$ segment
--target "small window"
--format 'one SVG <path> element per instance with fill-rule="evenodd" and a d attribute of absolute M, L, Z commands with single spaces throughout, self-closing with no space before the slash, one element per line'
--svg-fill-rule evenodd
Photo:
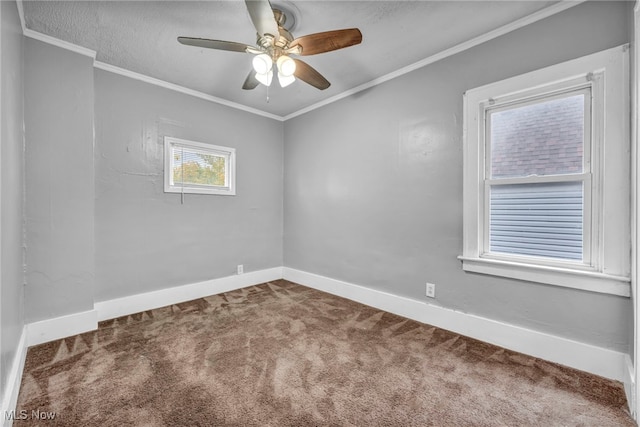
<path fill-rule="evenodd" d="M 166 136 L 164 140 L 165 148 L 165 155 L 164 188 L 165 192 L 228 195 L 235 195 L 235 149 L 231 148 L 173 138 Z"/>
<path fill-rule="evenodd" d="M 464 158 L 463 197 L 464 201 L 463 254 L 460 258 L 466 271 L 626 296 L 630 296 L 630 205 L 628 110 L 628 62 L 627 45 L 577 59 L 467 91 L 464 98 Z"/>

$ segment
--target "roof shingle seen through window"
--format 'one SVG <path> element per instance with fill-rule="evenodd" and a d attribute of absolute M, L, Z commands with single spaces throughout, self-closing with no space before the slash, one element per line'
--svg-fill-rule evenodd
<path fill-rule="evenodd" d="M 551 175 L 581 173 L 583 168 L 584 112 L 584 94 L 572 96 L 492 113 L 490 117 L 491 123 L 491 178 L 521 177 L 533 175 Z"/>

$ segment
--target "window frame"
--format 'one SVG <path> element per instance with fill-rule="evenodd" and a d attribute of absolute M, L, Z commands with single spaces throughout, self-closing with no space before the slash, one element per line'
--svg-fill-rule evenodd
<path fill-rule="evenodd" d="M 628 44 L 469 90 L 464 95 L 464 117 L 463 140 L 464 161 L 463 184 L 463 253 L 459 258 L 465 271 L 486 274 L 623 296 L 630 296 L 630 215 L 629 211 L 630 183 L 630 143 L 628 131 Z M 513 105 L 526 105 L 541 100 L 549 100 L 590 87 L 591 95 L 591 122 L 585 130 L 590 136 L 590 171 L 584 158 L 583 258 L 582 262 L 530 256 L 493 253 L 489 250 L 489 198 L 490 181 L 497 181 L 490 176 L 490 152 L 488 138 L 490 112 Z M 539 182 L 563 179 L 565 175 L 534 178 Z M 575 175 L 567 175 L 567 179 L 575 181 Z M 512 182 L 531 180 L 525 177 Z"/>
<path fill-rule="evenodd" d="M 591 127 L 594 108 L 598 110 L 596 114 L 603 113 L 602 102 L 596 102 L 592 94 L 594 87 L 599 84 L 599 79 L 585 83 L 583 78 L 579 78 L 573 81 L 567 81 L 565 87 L 550 92 L 538 89 L 524 94 L 516 99 L 503 102 L 499 100 L 494 100 L 487 105 L 482 105 L 484 121 L 481 125 L 484 129 L 483 141 L 485 153 L 484 164 L 484 222 L 482 251 L 480 256 L 491 259 L 500 259 L 544 265 L 590 270 L 594 268 L 592 255 L 594 243 L 591 235 L 593 230 L 601 229 L 600 224 L 594 225 L 592 219 L 599 221 L 592 213 L 594 205 L 593 188 L 593 165 L 591 153 L 594 144 Z M 493 185 L 502 185 L 571 182 L 582 182 L 583 189 L 583 261 L 575 261 L 493 252 L 490 248 L 490 206 L 491 202 L 490 191 Z M 585 96 L 585 106 L 589 106 L 588 111 L 585 107 L 584 125 L 583 168 L 581 173 L 549 175 L 535 175 L 516 177 L 508 177 L 492 178 L 491 173 L 491 139 L 490 114 L 494 112 L 505 111 L 512 107 L 517 107 L 533 105 L 541 101 L 549 101 L 563 98 L 578 92 Z M 586 100 L 587 94 L 590 99 Z"/>
<path fill-rule="evenodd" d="M 236 195 L 236 152 L 235 148 L 221 146 L 205 143 L 181 139 L 168 136 L 164 136 L 164 193 L 171 193 L 194 194 L 219 195 Z M 172 163 L 173 153 L 175 147 L 179 147 L 207 155 L 212 155 L 225 158 L 225 180 L 226 186 L 210 186 L 194 184 L 174 184 Z"/>

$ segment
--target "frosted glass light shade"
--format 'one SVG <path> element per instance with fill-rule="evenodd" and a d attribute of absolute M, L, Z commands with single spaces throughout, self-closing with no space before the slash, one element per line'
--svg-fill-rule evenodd
<path fill-rule="evenodd" d="M 252 64 L 254 69 L 256 73 L 264 75 L 271 71 L 273 64 L 272 59 L 266 54 L 259 54 L 253 58 Z"/>
<path fill-rule="evenodd" d="M 258 81 L 266 86 L 270 86 L 271 83 L 273 78 L 273 72 L 274 71 L 270 70 L 268 72 L 263 74 L 259 73 L 256 73 L 255 77 Z"/>
<path fill-rule="evenodd" d="M 286 77 L 292 76 L 295 72 L 296 68 L 296 64 L 294 60 L 286 55 L 283 55 L 277 58 L 277 66 L 279 73 Z"/>
<path fill-rule="evenodd" d="M 281 87 L 285 87 L 291 84 L 296 80 L 294 76 L 293 75 L 287 76 L 286 76 L 279 72 L 278 75 L 278 79 Z"/>

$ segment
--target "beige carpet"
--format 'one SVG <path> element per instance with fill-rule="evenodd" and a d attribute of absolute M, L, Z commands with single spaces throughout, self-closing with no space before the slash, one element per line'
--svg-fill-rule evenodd
<path fill-rule="evenodd" d="M 96 331 L 29 348 L 16 415 L 26 414 L 26 418 L 13 425 L 132 426 L 635 426 L 628 414 L 621 384 L 520 354 L 282 280 L 103 322 Z M 37 420 L 49 414 L 56 417 L 52 420 Z"/>

